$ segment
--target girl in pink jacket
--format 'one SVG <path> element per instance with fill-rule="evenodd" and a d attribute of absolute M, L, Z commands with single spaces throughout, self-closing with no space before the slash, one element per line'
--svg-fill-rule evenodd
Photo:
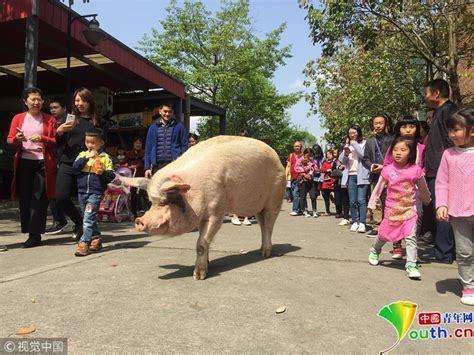
<path fill-rule="evenodd" d="M 455 239 L 456 257 L 460 278 L 463 288 L 461 303 L 474 306 L 474 258 L 473 253 L 474 229 L 474 108 L 465 108 L 450 116 L 446 122 L 449 137 L 455 146 L 444 151 L 437 174 L 435 189 L 437 219 L 444 221 L 450 221 L 453 229 Z"/>

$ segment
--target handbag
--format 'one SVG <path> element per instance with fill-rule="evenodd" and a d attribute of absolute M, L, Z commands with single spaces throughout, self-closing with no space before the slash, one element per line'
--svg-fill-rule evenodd
<path fill-rule="evenodd" d="M 333 169 L 330 174 L 330 177 L 333 179 L 338 179 L 342 178 L 343 174 L 343 172 L 339 169 Z"/>

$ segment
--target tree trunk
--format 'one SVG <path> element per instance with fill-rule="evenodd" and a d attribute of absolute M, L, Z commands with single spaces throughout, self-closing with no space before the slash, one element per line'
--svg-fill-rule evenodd
<path fill-rule="evenodd" d="M 451 87 L 452 97 L 451 96 L 452 101 L 459 105 L 461 104 L 462 98 L 460 90 L 459 82 L 459 78 L 457 70 L 459 60 L 457 51 L 456 24 L 456 17 L 457 11 L 447 11 L 448 51 L 448 57 L 449 59 L 447 64 L 448 70 L 449 82 Z"/>
<path fill-rule="evenodd" d="M 457 105 L 461 105 L 462 103 L 462 97 L 459 82 L 459 77 L 457 72 L 457 68 L 456 68 L 451 72 L 449 74 L 449 81 L 451 88 L 452 97 L 452 101 L 456 103 Z"/>

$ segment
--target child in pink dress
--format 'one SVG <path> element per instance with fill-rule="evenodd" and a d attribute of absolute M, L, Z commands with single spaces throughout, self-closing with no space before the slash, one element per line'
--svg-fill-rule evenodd
<path fill-rule="evenodd" d="M 425 147 L 423 144 L 419 143 L 421 135 L 420 122 L 414 117 L 409 115 L 405 115 L 400 118 L 397 122 L 394 129 L 394 134 L 395 138 L 401 136 L 413 139 L 417 142 L 415 163 L 423 169 L 424 163 L 424 151 Z M 403 252 L 401 242 L 396 242 L 393 244 L 392 259 L 403 259 Z M 384 167 L 392 163 L 393 162 L 393 158 L 390 151 L 387 151 L 384 160 Z M 423 209 L 421 203 L 418 203 L 418 220 L 420 220 Z"/>
<path fill-rule="evenodd" d="M 392 163 L 384 166 L 379 180 L 372 194 L 368 205 L 369 209 L 373 210 L 385 186 L 387 190 L 387 194 L 384 214 L 384 218 L 378 230 L 378 234 L 373 243 L 369 256 L 369 263 L 374 266 L 379 264 L 379 256 L 383 247 L 386 242 L 397 242 L 405 239 L 407 259 L 405 267 L 409 278 L 418 280 L 421 276 L 416 264 L 417 258 L 416 225 L 417 219 L 416 199 L 417 191 L 422 202 L 427 205 L 430 201 L 430 194 L 420 166 L 416 164 L 416 141 L 400 135 L 394 139 L 389 151 L 393 159 Z"/>
<path fill-rule="evenodd" d="M 449 137 L 455 146 L 444 151 L 436 178 L 435 192 L 436 213 L 439 220 L 451 222 L 455 238 L 456 258 L 460 278 L 463 288 L 461 303 L 474 306 L 474 258 L 473 254 L 474 236 L 474 118 L 474 109 L 468 108 L 459 111 L 447 119 L 446 123 Z"/>

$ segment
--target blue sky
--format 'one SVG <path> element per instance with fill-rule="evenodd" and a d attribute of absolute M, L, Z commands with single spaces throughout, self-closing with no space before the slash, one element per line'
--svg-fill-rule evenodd
<path fill-rule="evenodd" d="M 304 19 L 306 13 L 298 7 L 297 0 L 250 0 L 250 16 L 252 20 L 254 32 L 257 36 L 262 37 L 268 32 L 274 30 L 283 22 L 287 22 L 287 28 L 283 34 L 281 43 L 282 47 L 291 44 L 293 57 L 287 60 L 287 65 L 278 69 L 273 80 L 276 87 L 282 93 L 305 89 L 302 84 L 304 77 L 302 71 L 308 61 L 318 57 L 320 53 L 320 48 L 313 45 L 308 36 L 308 26 Z M 79 0 L 75 0 L 73 8 L 77 13 L 84 14 L 97 13 L 101 28 L 130 47 L 134 48 L 145 33 L 151 33 L 151 27 L 160 28 L 159 20 L 164 19 L 166 15 L 165 7 L 169 4 L 169 0 L 90 0 L 89 4 Z M 302 99 L 299 103 L 292 107 L 289 112 L 292 122 L 307 130 L 318 138 L 324 133 L 319 124 L 319 118 L 314 115 L 307 117 L 309 110 L 309 105 Z M 206 7 L 211 10 L 219 9 L 220 0 L 205 0 Z"/>

